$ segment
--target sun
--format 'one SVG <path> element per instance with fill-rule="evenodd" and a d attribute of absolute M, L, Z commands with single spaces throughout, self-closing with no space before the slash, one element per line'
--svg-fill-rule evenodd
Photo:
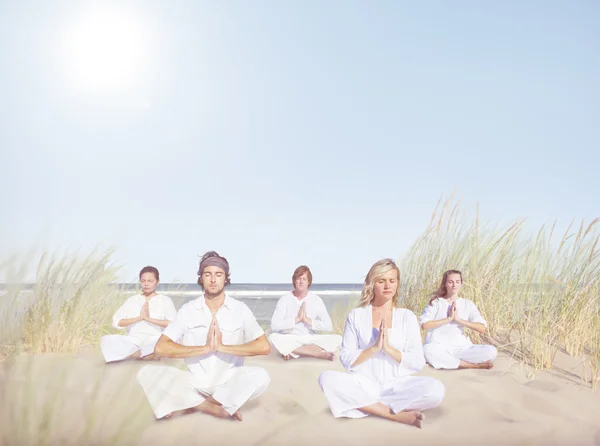
<path fill-rule="evenodd" d="M 140 19 L 125 11 L 113 10 L 95 10 L 78 17 L 76 22 L 70 27 L 65 36 L 66 60 L 67 72 L 71 81 L 79 86 L 94 89 L 115 89 L 130 86 L 141 76 L 147 53 L 147 44 L 143 25 Z"/>

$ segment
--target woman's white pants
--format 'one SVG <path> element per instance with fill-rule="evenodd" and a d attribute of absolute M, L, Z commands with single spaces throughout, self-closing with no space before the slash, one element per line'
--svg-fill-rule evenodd
<path fill-rule="evenodd" d="M 140 352 L 140 357 L 144 357 L 153 353 L 156 344 L 160 336 L 153 336 L 149 337 L 144 340 L 135 337 L 115 334 L 102 336 L 100 340 L 100 347 L 106 363 L 126 359 L 139 350 Z"/>
<path fill-rule="evenodd" d="M 433 343 L 424 345 L 423 349 L 426 361 L 433 367 L 437 369 L 458 369 L 461 360 L 474 364 L 495 360 L 497 354 L 497 350 L 494 346 L 488 345 L 473 345 L 465 347 L 451 347 L 441 344 Z"/>
<path fill-rule="evenodd" d="M 348 373 L 332 371 L 324 371 L 319 378 L 319 383 L 324 393 L 334 417 L 362 418 L 368 415 L 357 409 L 377 403 L 382 403 L 390 408 L 395 413 L 407 410 L 424 410 L 433 408 L 439 405 L 445 396 L 445 387 L 440 381 L 429 377 L 423 377 L 407 376 L 399 378 L 393 382 L 381 383 L 372 378 L 354 373 Z"/>
<path fill-rule="evenodd" d="M 285 356 L 289 355 L 297 359 L 298 355 L 291 353 L 296 349 L 306 345 L 314 344 L 328 352 L 335 352 L 340 348 L 342 341 L 341 335 L 331 334 L 295 335 L 291 334 L 271 333 L 268 338 L 270 342 L 277 350 L 281 354 Z"/>
<path fill-rule="evenodd" d="M 196 375 L 189 371 L 180 370 L 174 367 L 149 365 L 140 369 L 137 375 L 137 381 L 142 387 L 148 399 L 156 418 L 161 418 L 175 411 L 196 407 L 206 400 L 206 396 L 211 396 L 220 403 L 227 412 L 232 415 L 244 404 L 250 399 L 259 395 L 269 386 L 270 378 L 265 369 L 257 367 L 242 366 L 229 369 L 225 372 L 227 376 L 222 379 L 223 383 L 216 386 L 207 386 L 206 377 Z"/>

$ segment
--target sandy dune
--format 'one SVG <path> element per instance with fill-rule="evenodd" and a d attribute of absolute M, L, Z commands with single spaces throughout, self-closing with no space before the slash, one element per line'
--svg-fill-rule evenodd
<path fill-rule="evenodd" d="M 359 420 L 333 419 L 317 382 L 320 372 L 327 369 L 342 370 L 340 363 L 301 359 L 284 362 L 273 353 L 269 357 L 249 358 L 245 364 L 265 367 L 271 375 L 271 385 L 265 393 L 242 408 L 244 422 L 216 419 L 201 414 L 193 414 L 156 422 L 135 377 L 136 371 L 146 363 L 134 361 L 105 365 L 98 350 L 91 349 L 77 355 L 55 355 L 25 356 L 4 366 L 1 377 L 0 405 L 2 422 L 0 444 L 40 444 L 39 438 L 42 434 L 46 444 L 128 444 L 151 445 L 167 444 L 190 445 L 343 445 L 388 444 L 429 445 L 600 445 L 600 391 L 594 392 L 573 373 L 579 363 L 577 358 L 560 358 L 564 368 L 536 374 L 533 380 L 525 367 L 501 354 L 493 371 L 437 371 L 427 366 L 420 374 L 439 378 L 446 386 L 446 398 L 440 407 L 426 412 L 425 426 L 422 430 L 371 417 Z M 162 362 L 177 365 L 181 361 L 165 360 Z M 44 430 L 43 419 L 49 427 Z"/>

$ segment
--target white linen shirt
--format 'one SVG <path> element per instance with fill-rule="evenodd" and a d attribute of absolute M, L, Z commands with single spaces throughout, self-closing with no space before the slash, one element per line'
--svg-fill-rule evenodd
<path fill-rule="evenodd" d="M 115 313 L 112 320 L 112 326 L 117 329 L 126 330 L 128 336 L 132 336 L 141 339 L 152 336 L 160 336 L 164 328 L 146 321 L 139 321 L 126 327 L 122 327 L 118 325 L 120 320 L 125 319 L 135 318 L 139 316 L 143 305 L 146 301 L 146 297 L 141 294 L 137 294 L 128 298 L 123 304 Z M 177 312 L 172 301 L 168 296 L 158 294 L 148 299 L 149 313 L 150 317 L 154 319 L 172 321 L 175 317 Z"/>
<path fill-rule="evenodd" d="M 348 316 L 343 336 L 340 359 L 344 367 L 351 372 L 365 375 L 382 383 L 389 383 L 401 377 L 420 371 L 424 367 L 425 362 L 419 326 L 416 315 L 408 309 L 400 308 L 394 308 L 392 314 L 392 327 L 387 329 L 387 333 L 390 346 L 402 352 L 402 359 L 400 363 L 390 356 L 383 352 L 378 352 L 372 355 L 369 359 L 354 367 L 352 366 L 363 350 L 375 344 L 379 335 L 379 329 L 372 327 L 372 305 L 353 309 Z"/>
<path fill-rule="evenodd" d="M 162 333 L 174 341 L 186 346 L 202 346 L 207 344 L 208 333 L 212 320 L 212 314 L 205 301 L 204 295 L 182 306 L 173 322 Z M 232 298 L 226 294 L 223 305 L 218 309 L 215 316 L 222 334 L 222 341 L 224 345 L 241 345 L 255 340 L 264 333 L 248 306 L 241 302 Z M 191 372 L 198 375 L 206 375 L 211 384 L 216 385 L 225 377 L 225 371 L 232 368 L 242 366 L 244 361 L 243 357 L 217 352 L 211 352 L 200 356 L 185 358 L 185 363 Z"/>
<path fill-rule="evenodd" d="M 472 345 L 471 341 L 464 333 L 464 326 L 453 321 L 449 323 L 433 329 L 428 330 L 424 344 L 434 343 L 441 344 L 451 347 L 466 347 Z M 419 319 L 422 326 L 425 322 L 439 320 L 447 318 L 450 305 L 445 298 L 438 298 L 424 309 Z M 456 313 L 459 319 L 477 323 L 481 323 L 487 326 L 487 323 L 471 300 L 459 298 L 456 301 Z"/>
<path fill-rule="evenodd" d="M 291 292 L 282 296 L 278 301 L 271 320 L 271 331 L 284 334 L 305 335 L 313 334 L 318 331 L 327 332 L 332 331 L 332 321 L 322 300 L 318 295 L 310 292 L 303 299 L 299 299 Z M 313 321 L 310 326 L 304 322 L 295 323 L 295 320 L 298 314 L 300 307 L 305 302 L 305 307 L 306 315 Z"/>

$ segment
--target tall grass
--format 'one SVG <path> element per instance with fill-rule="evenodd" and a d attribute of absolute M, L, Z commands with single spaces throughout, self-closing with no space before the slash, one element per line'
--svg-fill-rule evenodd
<path fill-rule="evenodd" d="M 551 367 L 558 351 L 563 348 L 570 355 L 583 355 L 591 373 L 592 388 L 596 386 L 600 367 L 600 261 L 599 235 L 597 229 L 600 218 L 587 225 L 583 223 L 574 228 L 572 223 L 562 235 L 556 236 L 556 225 L 549 227 L 543 226 L 535 234 L 527 233 L 524 220 L 517 220 L 504 227 L 494 227 L 480 223 L 479 208 L 473 218 L 467 218 L 461 208 L 461 203 L 451 198 L 443 202 L 439 202 L 426 229 L 400 260 L 402 305 L 419 315 L 426 306 L 431 295 L 439 286 L 444 270 L 459 269 L 463 272 L 464 285 L 460 296 L 473 300 L 488 322 L 488 329 L 483 337 L 471 332 L 475 342 L 483 341 L 491 343 L 538 370 Z M 336 312 L 334 325 L 341 326 L 349 310 Z"/>
<path fill-rule="evenodd" d="M 38 263 L 34 287 L 22 285 L 28 263 L 12 259 L 1 266 L 12 269 L 4 275 L 10 279 L 0 299 L 0 333 L 2 337 L 0 372 L 0 445 L 91 444 L 134 444 L 142 432 L 143 414 L 149 415 L 149 406 L 135 382 L 135 368 L 105 366 L 99 352 L 89 352 L 89 359 L 81 362 L 67 353 L 79 351 L 84 346 L 97 344 L 101 336 L 113 331 L 111 324 L 112 315 L 128 296 L 116 283 L 118 268 L 112 260 L 112 251 L 103 252 L 93 251 L 87 255 L 68 254 L 58 255 L 44 255 Z M 68 354 L 57 356 L 40 354 L 53 352 Z M 29 352 L 36 355 L 20 355 Z"/>
<path fill-rule="evenodd" d="M 102 253 L 94 251 L 83 257 L 75 254 L 51 255 L 43 255 L 37 267 L 36 281 L 32 289 L 24 289 L 19 280 L 11 280 L 15 285 L 8 288 L 2 298 L 2 333 L 5 350 L 18 348 L 30 353 L 61 352 L 74 352 L 83 346 L 97 343 L 100 337 L 108 332 L 112 315 L 117 307 L 123 302 L 125 295 L 120 287 L 113 284 L 117 279 L 118 267 L 111 262 L 113 252 L 109 251 Z"/>
<path fill-rule="evenodd" d="M 401 295 L 405 297 L 404 305 L 419 314 L 427 304 L 429 295 L 438 287 L 444 270 L 461 269 L 465 284 L 460 295 L 474 301 L 489 323 L 485 340 L 516 355 L 536 369 L 551 368 L 556 352 L 562 348 L 572 355 L 589 354 L 588 359 L 594 361 L 592 352 L 598 351 L 598 321 L 600 307 L 600 249 L 597 232 L 598 218 L 587 226 L 582 222 L 575 231 L 571 225 L 559 239 L 556 235 L 556 226 L 540 228 L 537 233 L 529 234 L 525 231 L 524 220 L 519 220 L 503 228 L 494 228 L 481 225 L 478 209 L 474 219 L 468 220 L 460 210 L 460 203 L 450 199 L 437 207 L 427 228 L 402 259 L 400 263 L 403 274 Z"/>

